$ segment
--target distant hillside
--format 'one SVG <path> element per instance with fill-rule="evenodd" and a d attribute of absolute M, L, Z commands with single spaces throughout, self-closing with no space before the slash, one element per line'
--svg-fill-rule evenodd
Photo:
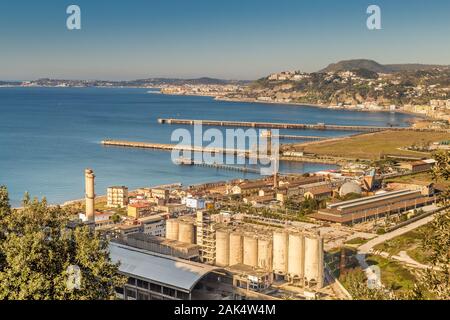
<path fill-rule="evenodd" d="M 155 84 L 174 85 L 183 85 L 187 84 L 194 85 L 214 85 L 237 84 L 246 83 L 246 81 L 231 80 L 227 80 L 205 77 L 190 79 L 166 78 L 152 78 L 129 81 L 127 83 L 142 84 L 151 83 Z"/>
<path fill-rule="evenodd" d="M 354 106 L 368 104 L 390 108 L 392 104 L 397 106 L 412 105 L 428 105 L 431 100 L 450 99 L 450 67 L 425 65 L 406 64 L 396 65 L 383 65 L 371 60 L 348 60 L 333 64 L 320 72 L 310 73 L 304 73 L 297 71 L 288 71 L 272 74 L 256 81 L 241 91 L 227 95 L 231 99 L 240 99 L 270 102 L 316 104 L 331 106 L 347 105 Z M 380 73 L 387 74 L 380 77 Z M 339 71 L 352 71 L 347 73 Z"/>
<path fill-rule="evenodd" d="M 109 86 L 132 87 L 160 86 L 171 85 L 215 85 L 238 84 L 240 85 L 249 83 L 249 81 L 230 80 L 214 79 L 215 78 L 201 77 L 203 78 L 191 79 L 165 78 L 152 78 L 124 81 L 87 80 L 74 80 L 52 79 L 47 78 L 31 81 L 31 84 L 38 86 L 75 86 L 86 87 Z"/>
<path fill-rule="evenodd" d="M 392 73 L 404 71 L 415 71 L 428 70 L 433 69 L 439 67 L 446 67 L 438 65 L 414 64 L 391 64 L 383 65 L 377 62 L 372 60 L 362 59 L 355 59 L 353 60 L 346 60 L 331 64 L 325 68 L 319 71 L 319 73 L 337 72 L 344 71 L 350 71 L 358 69 L 364 69 L 369 70 L 373 72 L 380 73 Z"/>
<path fill-rule="evenodd" d="M 424 71 L 439 68 L 445 67 L 449 67 L 450 66 L 438 65 L 417 64 L 390 64 L 384 65 L 393 71 L 391 72 L 411 71 Z"/>
<path fill-rule="evenodd" d="M 21 84 L 21 82 L 15 81 L 0 81 L 0 86 L 16 86 Z"/>

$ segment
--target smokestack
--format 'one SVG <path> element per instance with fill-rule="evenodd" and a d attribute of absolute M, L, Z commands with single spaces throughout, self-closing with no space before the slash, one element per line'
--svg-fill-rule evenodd
<path fill-rule="evenodd" d="M 93 170 L 89 169 L 85 169 L 85 193 L 86 211 L 86 215 L 89 222 L 95 222 L 95 192 L 94 188 L 95 176 Z"/>

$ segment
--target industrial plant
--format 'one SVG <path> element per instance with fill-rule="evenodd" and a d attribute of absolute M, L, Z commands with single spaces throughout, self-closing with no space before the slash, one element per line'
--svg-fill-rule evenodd
<path fill-rule="evenodd" d="M 300 175 L 275 173 L 271 176 L 256 180 L 238 179 L 183 187 L 180 183 L 129 190 L 127 186 L 112 186 L 107 188 L 105 196 L 95 196 L 95 175 L 92 169 L 85 169 L 85 208 L 79 215 L 80 222 L 89 226 L 108 240 L 111 260 L 120 263 L 119 272 L 129 280 L 123 287 L 115 289 L 118 299 L 133 300 L 189 300 L 256 299 L 261 300 L 294 299 L 349 299 L 350 295 L 335 276 L 346 269 L 345 249 L 347 241 L 363 236 L 368 240 L 381 230 L 393 229 L 409 220 L 414 221 L 435 212 L 439 192 L 433 184 L 385 183 L 392 175 L 376 172 L 376 168 L 368 168 L 356 167 Z"/>

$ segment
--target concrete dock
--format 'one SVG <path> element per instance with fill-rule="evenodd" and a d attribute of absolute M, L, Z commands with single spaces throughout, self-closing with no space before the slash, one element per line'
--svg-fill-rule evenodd
<path fill-rule="evenodd" d="M 242 172 L 247 173 L 251 173 L 260 174 L 260 169 L 240 166 L 234 166 L 225 164 L 215 163 L 208 163 L 200 161 L 196 161 L 192 159 L 183 158 L 179 158 L 175 160 L 178 165 L 195 166 L 199 166 L 218 169 L 232 171 Z"/>
<path fill-rule="evenodd" d="M 184 146 L 172 144 L 167 144 L 144 142 L 139 142 L 119 140 L 104 140 L 100 143 L 105 146 L 127 147 L 130 148 L 138 148 L 159 150 L 170 151 L 175 150 L 197 152 L 201 153 L 224 154 L 233 154 L 231 155 L 250 157 L 256 153 L 246 150 L 235 149 L 217 148 L 190 146 Z"/>
<path fill-rule="evenodd" d="M 138 142 L 119 140 L 104 140 L 100 143 L 105 146 L 117 147 L 132 148 L 137 148 L 158 150 L 169 151 L 175 150 L 196 152 L 203 153 L 232 154 L 238 156 L 249 158 L 252 157 L 254 160 L 255 152 L 251 152 L 247 150 L 237 150 L 217 148 L 206 148 L 187 146 L 182 146 L 171 144 L 167 144 L 143 142 Z M 317 163 L 328 164 L 337 164 L 341 162 L 341 160 L 326 159 L 322 158 L 300 157 L 292 157 L 280 156 L 279 161 L 296 162 Z M 259 158 L 260 159 L 264 158 L 261 155 Z"/>

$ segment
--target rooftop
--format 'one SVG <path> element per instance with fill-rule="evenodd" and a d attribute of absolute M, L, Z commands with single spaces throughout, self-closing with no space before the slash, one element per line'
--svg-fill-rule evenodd
<path fill-rule="evenodd" d="M 111 259 L 115 263 L 120 262 L 119 271 L 123 273 L 174 287 L 186 291 L 191 291 L 198 282 L 209 273 L 221 269 L 206 265 L 163 255 L 154 253 L 115 243 L 110 243 L 109 247 Z"/>

